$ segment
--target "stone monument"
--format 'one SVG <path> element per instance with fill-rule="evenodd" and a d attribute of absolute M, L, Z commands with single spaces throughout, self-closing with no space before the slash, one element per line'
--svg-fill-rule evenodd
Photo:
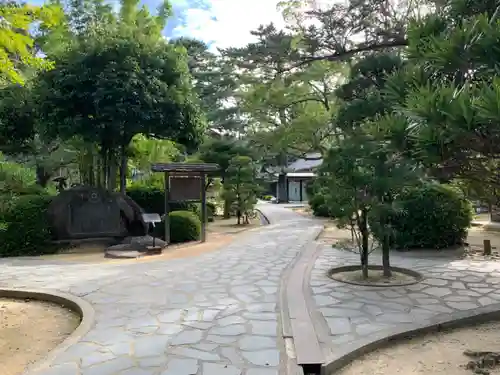
<path fill-rule="evenodd" d="M 100 238 L 124 238 L 128 236 L 141 236 L 146 234 L 148 228 L 141 217 L 142 209 L 131 199 L 127 196 L 116 192 L 109 192 L 103 189 L 85 186 L 78 186 L 61 192 L 53 201 L 49 207 L 48 211 L 52 224 L 56 240 L 70 240 Z"/>

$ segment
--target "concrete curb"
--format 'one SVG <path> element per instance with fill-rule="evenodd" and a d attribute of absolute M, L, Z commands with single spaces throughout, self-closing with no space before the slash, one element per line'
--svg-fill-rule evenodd
<path fill-rule="evenodd" d="M 291 374 L 299 373 L 297 369 L 298 365 L 302 365 L 306 370 L 324 363 L 324 358 L 313 323 L 312 311 L 307 291 L 308 285 L 308 269 L 311 269 L 310 264 L 316 259 L 317 245 L 313 243 L 305 245 L 303 252 L 297 256 L 286 271 L 285 276 L 282 280 L 282 285 L 280 291 L 280 313 L 282 317 L 282 328 L 285 339 L 293 339 L 295 368 L 290 368 L 288 373 Z M 320 233 L 321 229 L 319 227 L 314 237 Z"/>
<path fill-rule="evenodd" d="M 467 311 L 462 311 L 451 314 L 442 314 L 434 317 L 425 322 L 410 324 L 391 331 L 384 331 L 376 333 L 352 343 L 343 344 L 331 348 L 332 354 L 326 358 L 326 363 L 321 367 L 321 375 L 329 375 L 338 370 L 359 357 L 374 350 L 388 346 L 392 340 L 403 339 L 411 335 L 420 335 L 431 332 L 437 332 L 445 328 L 460 328 L 487 322 L 493 320 L 500 319 L 500 303 Z"/>
<path fill-rule="evenodd" d="M 353 281 L 343 280 L 336 277 L 335 278 L 335 274 L 343 272 L 356 271 L 360 270 L 360 265 L 347 265 L 345 266 L 335 267 L 327 271 L 327 276 L 332 280 L 343 283 L 352 285 L 384 288 L 391 287 L 396 287 L 412 285 L 416 284 L 422 281 L 424 277 L 421 273 L 407 268 L 396 267 L 390 266 L 391 270 L 414 278 L 414 280 L 396 284 L 368 283 L 361 281 Z M 369 265 L 368 268 L 370 270 L 383 270 L 383 267 L 380 265 Z"/>
<path fill-rule="evenodd" d="M 71 346 L 77 343 L 88 332 L 95 322 L 95 312 L 92 306 L 86 301 L 79 297 L 65 293 L 56 291 L 25 289 L 12 289 L 0 288 L 0 298 L 25 299 L 31 299 L 40 301 L 51 302 L 68 308 L 80 315 L 81 321 L 79 325 L 73 333 L 42 359 L 29 366 L 23 373 L 25 375 L 33 375 L 39 371 L 48 367 L 54 360 L 57 356 L 65 351 Z"/>
<path fill-rule="evenodd" d="M 254 208 L 254 210 L 258 213 L 265 223 L 262 224 L 265 225 L 270 225 L 271 223 L 271 222 L 267 216 L 262 212 L 263 211 L 257 208 Z"/>

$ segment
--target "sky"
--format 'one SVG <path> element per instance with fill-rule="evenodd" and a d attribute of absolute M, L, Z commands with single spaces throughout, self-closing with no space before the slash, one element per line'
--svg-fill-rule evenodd
<path fill-rule="evenodd" d="M 224 48 L 232 46 L 243 46 L 254 40 L 250 31 L 258 28 L 259 25 L 273 22 L 279 27 L 283 27 L 284 23 L 281 14 L 276 8 L 279 0 L 172 0 L 175 16 L 169 23 L 165 32 L 167 37 L 190 36 L 204 41 L 213 47 Z M 151 4 L 157 0 L 144 0 Z"/>
<path fill-rule="evenodd" d="M 278 0 L 171 0 L 174 10 L 174 17 L 170 20 L 164 33 L 167 38 L 174 38 L 182 36 L 190 36 L 204 41 L 213 49 L 234 46 L 243 46 L 254 40 L 250 32 L 262 24 L 273 22 L 279 27 L 283 27 L 284 23 L 281 15 L 277 8 Z M 141 0 L 141 3 L 147 5 L 150 10 L 156 10 L 161 0 Z M 45 0 L 27 0 L 32 4 L 42 4 Z M 119 0 L 108 0 L 113 3 Z"/>

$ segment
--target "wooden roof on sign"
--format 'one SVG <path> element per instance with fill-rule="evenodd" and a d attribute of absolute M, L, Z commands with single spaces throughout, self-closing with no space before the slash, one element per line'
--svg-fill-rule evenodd
<path fill-rule="evenodd" d="M 199 172 L 197 173 L 204 172 L 211 172 L 218 171 L 220 168 L 218 164 L 208 163 L 158 163 L 152 165 L 151 170 L 154 172 L 177 172 L 188 173 Z"/>

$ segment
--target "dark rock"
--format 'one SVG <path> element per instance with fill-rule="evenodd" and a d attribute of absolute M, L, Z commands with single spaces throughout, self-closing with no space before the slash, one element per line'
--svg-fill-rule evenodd
<path fill-rule="evenodd" d="M 127 237 L 119 244 L 108 247 L 105 251 L 134 251 L 146 253 L 159 252 L 153 248 L 153 236 L 139 236 L 137 237 Z M 160 251 L 167 246 L 166 242 L 160 239 L 156 238 L 154 241 L 155 248 L 159 249 Z"/>
<path fill-rule="evenodd" d="M 49 207 L 48 212 L 56 239 L 61 240 L 112 237 L 122 238 L 131 234 L 143 236 L 148 228 L 141 218 L 142 209 L 131 199 L 125 195 L 93 187 L 79 186 L 61 192 L 52 202 Z"/>

